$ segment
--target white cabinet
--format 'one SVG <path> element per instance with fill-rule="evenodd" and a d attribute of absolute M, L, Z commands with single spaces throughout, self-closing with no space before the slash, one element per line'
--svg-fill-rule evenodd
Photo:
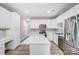
<path fill-rule="evenodd" d="M 49 41 L 53 41 L 57 46 L 58 44 L 58 35 L 56 34 L 57 30 L 53 29 L 52 30 L 48 30 L 46 31 L 47 33 L 47 37 Z"/>
<path fill-rule="evenodd" d="M 5 53 L 5 51 L 4 46 L 5 46 L 3 42 L 0 42 L 0 55 L 4 55 Z"/>
<path fill-rule="evenodd" d="M 53 40 L 56 45 L 58 45 L 58 35 L 56 34 L 53 35 Z"/>
<path fill-rule="evenodd" d="M 3 37 L 7 37 L 8 36 L 8 37 L 11 37 L 12 40 L 14 40 L 10 42 L 9 44 L 7 45 L 7 48 L 14 49 L 20 44 L 20 16 L 16 12 L 8 12 L 6 9 L 3 8 L 0 8 L 0 28 L 9 28 L 9 30 L 8 31 L 6 31 L 7 34 L 5 36 L 3 35 Z M 2 47 L 2 45 L 0 46 L 0 51 L 3 51 L 1 50 L 2 49 L 1 47 Z M 1 39 L 0 39 L 0 44 L 2 44 Z M 3 34 L 5 34 L 4 32 Z M 0 37 L 1 38 L 2 36 Z M 2 35 L 2 34 L 1 35 Z M 1 54 L 2 54 L 2 53 Z"/>
<path fill-rule="evenodd" d="M 11 12 L 11 16 L 9 17 L 11 17 L 10 21 L 11 19 L 9 26 L 10 24 L 10 30 L 8 32 L 8 36 L 12 37 L 12 39 L 13 41 L 8 44 L 7 47 L 7 48 L 11 49 L 15 49 L 20 43 L 21 39 L 20 38 L 20 17 L 17 13 L 13 12 Z M 9 22 L 9 21 L 8 20 L 8 22 Z"/>
<path fill-rule="evenodd" d="M 0 55 L 5 55 L 5 51 L 6 45 L 4 44 L 12 41 L 12 38 L 10 37 L 2 37 L 4 38 L 0 38 Z"/>
<path fill-rule="evenodd" d="M 9 43 L 8 43 L 6 47 L 10 49 L 15 49 L 18 45 L 19 47 L 20 41 L 20 30 L 16 29 L 11 29 L 10 33 L 9 31 L 9 36 L 13 38 L 11 39 L 14 41 L 12 41 Z"/>
<path fill-rule="evenodd" d="M 53 30 L 46 30 L 48 40 L 51 41 L 53 41 Z"/>

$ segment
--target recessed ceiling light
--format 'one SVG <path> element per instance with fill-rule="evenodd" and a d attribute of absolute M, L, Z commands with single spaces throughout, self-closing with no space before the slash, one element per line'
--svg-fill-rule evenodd
<path fill-rule="evenodd" d="M 27 21 L 29 22 L 30 20 L 28 17 Z"/>
<path fill-rule="evenodd" d="M 47 12 L 49 13 L 56 11 L 54 10 L 56 9 L 52 9 Z"/>
<path fill-rule="evenodd" d="M 26 9 L 25 13 L 28 14 L 28 11 Z"/>
<path fill-rule="evenodd" d="M 50 13 L 50 11 L 47 12 Z"/>

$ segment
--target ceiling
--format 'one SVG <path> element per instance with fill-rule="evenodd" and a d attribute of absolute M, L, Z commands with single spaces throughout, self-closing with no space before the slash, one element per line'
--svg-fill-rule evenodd
<path fill-rule="evenodd" d="M 29 15 L 29 17 L 31 17 L 31 18 L 44 18 L 47 17 L 50 18 L 51 17 L 52 18 L 56 17 L 60 15 L 75 5 L 76 5 L 76 3 L 1 3 L 0 5 L 9 10 L 11 11 L 16 11 L 18 13 L 22 15 Z M 49 10 L 49 13 L 48 13 Z M 51 10 L 52 10 L 52 11 Z M 50 11 L 51 11 L 51 12 Z"/>

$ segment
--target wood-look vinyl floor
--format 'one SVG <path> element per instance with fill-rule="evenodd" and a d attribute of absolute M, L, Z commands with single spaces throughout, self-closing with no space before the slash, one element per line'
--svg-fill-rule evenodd
<path fill-rule="evenodd" d="M 19 46 L 14 50 L 6 51 L 6 55 L 29 55 L 29 45 L 22 45 L 22 44 Z M 50 51 L 51 55 L 63 55 L 64 53 L 58 48 L 54 42 L 51 42 L 51 49 L 50 47 L 51 53 Z"/>

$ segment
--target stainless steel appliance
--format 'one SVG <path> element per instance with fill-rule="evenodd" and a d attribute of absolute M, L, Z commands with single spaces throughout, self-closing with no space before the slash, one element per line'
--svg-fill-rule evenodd
<path fill-rule="evenodd" d="M 79 28 L 77 27 L 79 27 L 78 23 L 79 25 L 78 20 L 79 22 L 78 16 L 73 16 L 65 20 L 65 26 L 64 30 L 65 44 L 65 51 L 64 49 L 65 52 L 63 53 L 68 54 L 79 54 L 79 40 L 78 36 L 79 32 Z"/>
<path fill-rule="evenodd" d="M 46 28 L 46 24 L 40 24 L 39 27 L 39 34 L 44 34 L 45 37 L 47 37 Z"/>

